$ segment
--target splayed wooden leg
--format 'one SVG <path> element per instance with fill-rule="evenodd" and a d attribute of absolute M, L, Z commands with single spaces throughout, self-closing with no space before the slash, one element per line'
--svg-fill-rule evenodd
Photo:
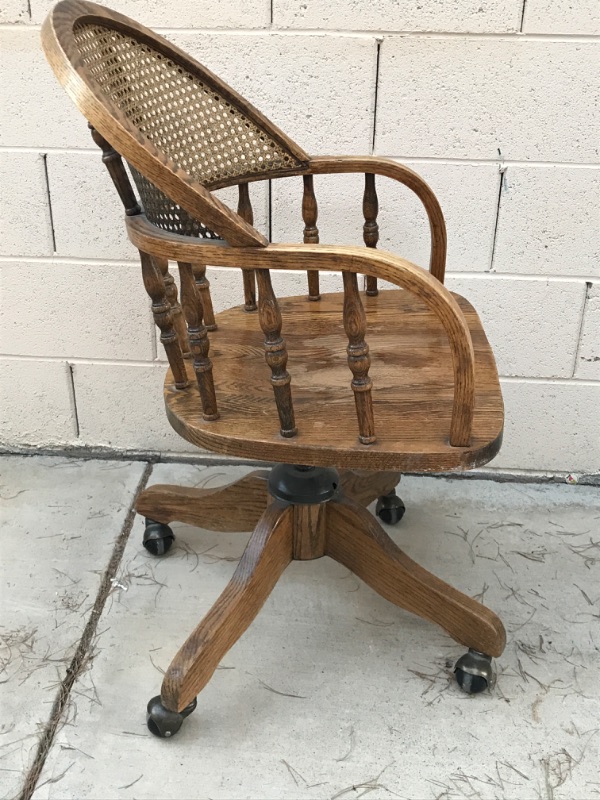
<path fill-rule="evenodd" d="M 267 505 L 267 487 L 268 471 L 257 470 L 230 484 L 213 488 L 189 488 L 173 485 L 158 484 L 149 487 L 140 494 L 136 503 L 136 512 L 148 518 L 165 524 L 176 521 L 210 530 L 231 532 L 252 530 L 262 515 Z"/>
<path fill-rule="evenodd" d="M 440 626 L 456 641 L 470 648 L 494 657 L 499 656 L 504 650 L 506 636 L 503 624 L 498 616 L 481 604 L 442 581 L 414 562 L 396 545 L 370 513 L 349 499 L 329 502 L 327 513 L 326 554 L 350 569 L 383 597 L 398 606 Z"/>

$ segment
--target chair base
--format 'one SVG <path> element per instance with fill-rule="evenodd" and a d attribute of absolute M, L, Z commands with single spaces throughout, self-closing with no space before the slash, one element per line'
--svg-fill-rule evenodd
<path fill-rule="evenodd" d="M 184 643 L 165 674 L 160 697 L 161 711 L 184 714 L 213 674 L 223 657 L 253 621 L 291 560 L 310 560 L 327 555 L 345 566 L 390 602 L 440 626 L 456 641 L 489 663 L 503 652 L 507 635 L 499 618 L 485 606 L 448 585 L 415 563 L 399 548 L 365 507 L 380 496 L 384 508 L 398 508 L 399 500 L 393 491 L 401 476 L 397 473 L 373 473 L 341 472 L 334 492 L 323 502 L 308 502 L 323 489 L 308 489 L 313 470 L 286 465 L 277 467 L 278 475 L 291 476 L 296 495 L 303 498 L 303 504 L 283 501 L 269 493 L 269 471 L 256 471 L 225 487 L 201 489 L 162 485 L 149 486 L 139 497 L 135 508 L 141 514 L 165 526 L 174 520 L 216 531 L 244 531 L 255 527 L 234 575 L 216 603 Z M 462 658 L 457 665 L 457 682 L 466 691 L 478 691 L 482 681 L 463 680 L 470 668 Z M 271 482 L 271 490 L 280 497 L 284 491 L 281 480 Z M 479 661 L 474 673 L 481 674 Z M 491 671 L 484 676 L 489 685 Z M 331 482 L 330 469 L 325 479 Z"/>

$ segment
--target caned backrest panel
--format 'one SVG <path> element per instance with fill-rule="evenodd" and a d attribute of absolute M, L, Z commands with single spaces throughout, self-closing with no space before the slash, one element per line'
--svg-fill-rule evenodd
<path fill-rule="evenodd" d="M 74 38 L 84 63 L 95 81 L 135 127 L 139 130 L 176 164 L 209 189 L 231 179 L 269 172 L 299 168 L 301 162 L 248 116 L 243 109 L 224 97 L 218 90 L 149 45 L 106 25 L 82 22 L 74 26 Z"/>
<path fill-rule="evenodd" d="M 265 238 L 211 194 L 214 189 L 252 179 L 305 172 L 310 157 L 248 102 L 214 74 L 166 40 L 132 20 L 102 6 L 80 0 L 64 0 L 55 7 L 44 24 L 41 41 L 56 75 L 90 123 L 129 163 L 149 220 L 163 229 L 185 235 L 226 238 L 231 245 L 266 246 Z"/>

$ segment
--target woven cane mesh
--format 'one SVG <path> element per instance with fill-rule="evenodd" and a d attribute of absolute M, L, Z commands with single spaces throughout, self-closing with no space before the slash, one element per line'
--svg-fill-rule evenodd
<path fill-rule="evenodd" d="M 293 169 L 301 165 L 299 161 L 238 107 L 224 98 L 218 91 L 150 46 L 104 25 L 85 23 L 75 26 L 74 37 L 84 63 L 94 79 L 131 122 L 137 128 L 179 167 L 208 188 L 224 180 L 277 170 Z"/>
<path fill-rule="evenodd" d="M 173 201 L 130 164 L 129 168 L 138 190 L 147 219 L 156 226 L 174 233 L 186 236 L 200 237 L 210 239 L 221 239 L 218 235 L 206 227 Z"/>

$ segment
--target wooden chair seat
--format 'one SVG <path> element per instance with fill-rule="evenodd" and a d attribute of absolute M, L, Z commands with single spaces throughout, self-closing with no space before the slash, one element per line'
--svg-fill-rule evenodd
<path fill-rule="evenodd" d="M 368 447 L 359 442 L 354 398 L 351 390 L 342 317 L 343 293 L 323 295 L 318 303 L 309 302 L 305 296 L 280 298 L 298 434 L 289 440 L 278 434 L 277 412 L 269 379 L 270 371 L 264 359 L 264 337 L 256 315 L 239 308 L 228 309 L 216 316 L 217 330 L 210 334 L 211 352 L 215 365 L 215 382 L 220 419 L 208 422 L 204 420 L 192 366 L 188 360 L 190 387 L 177 391 L 170 370 L 165 380 L 165 401 L 169 420 L 178 433 L 192 443 L 225 454 L 269 461 L 368 469 L 396 469 L 403 472 L 466 469 L 488 462 L 500 449 L 503 426 L 503 403 L 493 354 L 476 311 L 466 299 L 455 295 L 468 323 L 474 347 L 476 396 L 471 445 L 467 447 L 451 447 L 448 440 L 454 383 L 448 339 L 438 318 L 410 292 L 392 289 L 363 299 L 367 315 L 377 441 Z"/>

